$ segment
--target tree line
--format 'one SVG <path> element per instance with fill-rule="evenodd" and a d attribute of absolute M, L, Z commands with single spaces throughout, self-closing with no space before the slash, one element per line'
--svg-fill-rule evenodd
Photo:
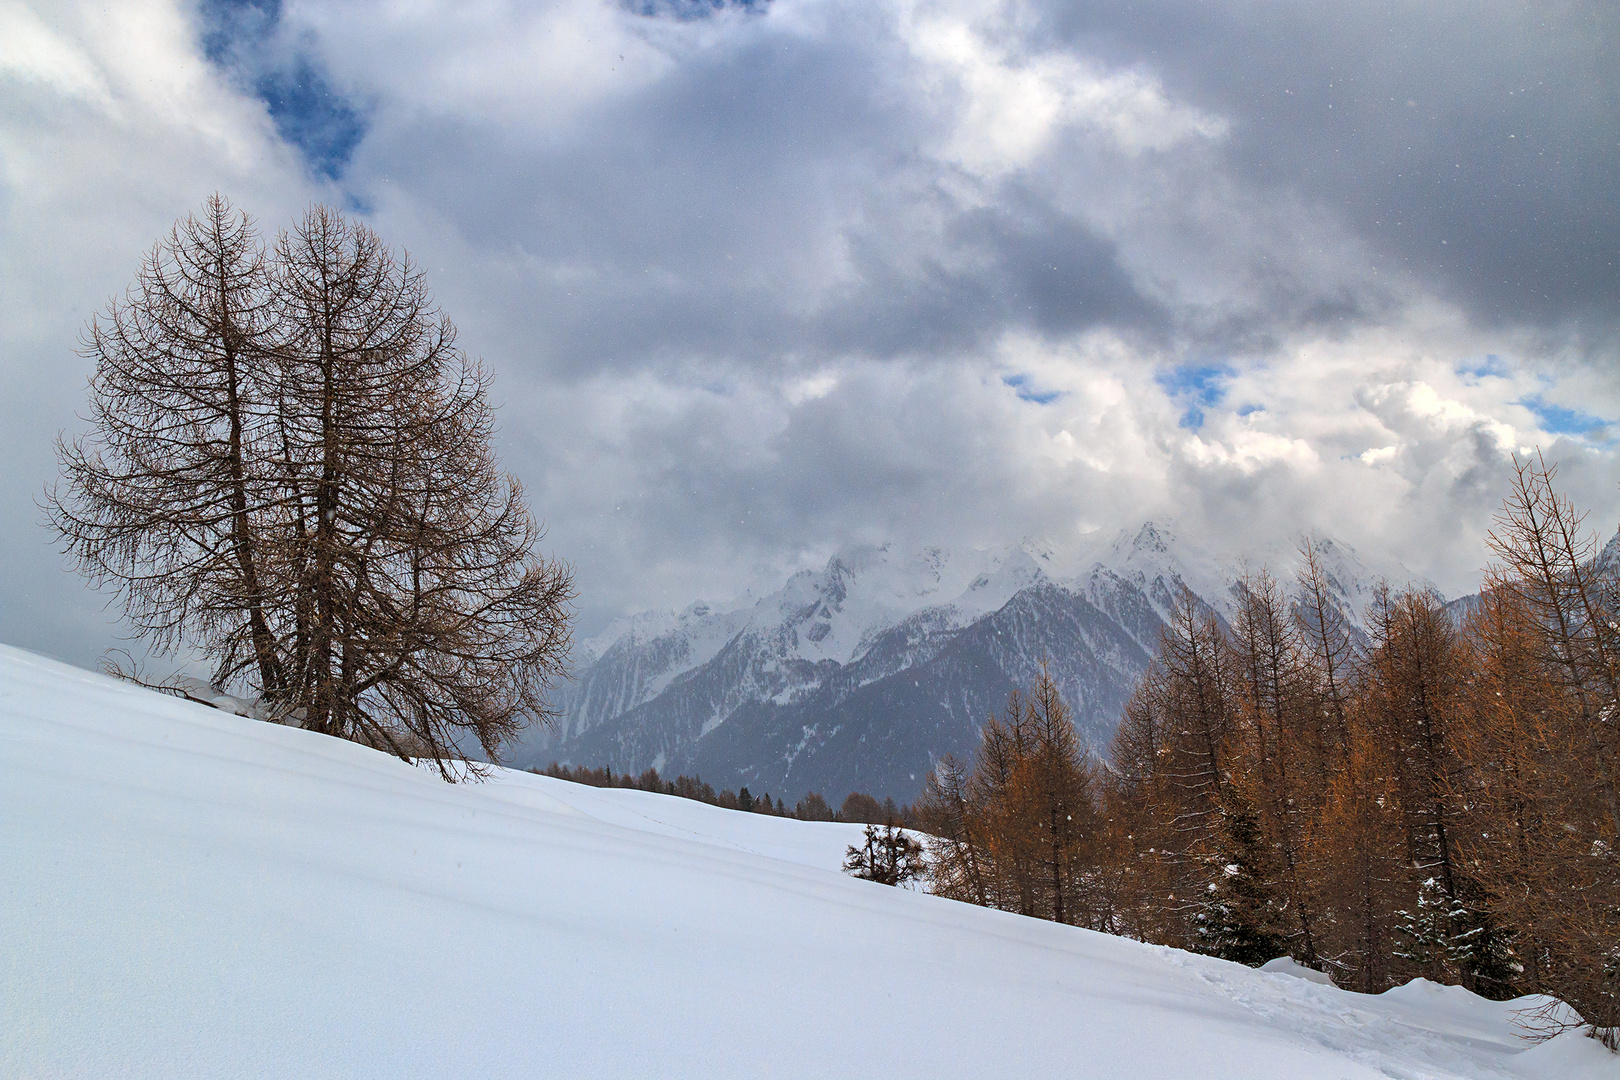
<path fill-rule="evenodd" d="M 913 825 L 914 817 L 911 807 L 896 804 L 892 798 L 881 800 L 862 792 L 850 792 L 835 811 L 822 795 L 814 791 L 808 792 L 791 807 L 782 799 L 773 800 L 768 792 L 755 795 L 748 788 L 716 790 L 708 783 L 696 777 L 681 775 L 671 779 L 661 777 L 656 768 L 649 768 L 636 775 L 624 772 L 615 773 L 611 767 L 568 766 L 554 762 L 544 768 L 531 768 L 529 772 L 595 787 L 639 790 L 683 798 L 727 809 L 812 821 L 831 821 L 879 825 Z"/>
<path fill-rule="evenodd" d="M 1257 965 L 1285 953 L 1352 989 L 1376 993 L 1419 975 L 1501 999 L 1537 991 L 1561 998 L 1614 1044 L 1620 1006 L 1620 586 L 1572 504 L 1554 488 L 1555 469 L 1538 458 L 1522 462 L 1489 541 L 1495 557 L 1480 594 L 1459 612 L 1426 589 L 1379 587 L 1362 630 L 1347 619 L 1316 547 L 1308 541 L 1291 591 L 1262 570 L 1238 584 L 1230 620 L 1184 592 L 1103 760 L 1084 753 L 1054 682 L 1044 673 L 987 723 L 973 762 L 942 759 L 915 811 L 930 840 L 931 887 L 941 895 Z"/>
<path fill-rule="evenodd" d="M 790 808 L 784 800 L 773 800 L 769 793 L 752 795 L 747 787 L 718 791 L 697 777 L 682 775 L 666 780 L 652 766 L 635 776 L 606 767 L 567 766 L 554 762 L 543 769 L 531 768 L 529 772 L 595 787 L 637 790 L 688 799 L 731 810 L 809 821 L 831 821 L 866 824 L 861 844 L 848 845 L 843 870 L 859 878 L 895 887 L 928 875 L 924 844 L 903 827 L 914 824 L 911 809 L 886 798 L 882 803 L 867 793 L 851 792 L 835 812 L 820 793 L 809 792 Z"/>
<path fill-rule="evenodd" d="M 476 744 L 491 761 L 527 722 L 550 715 L 546 693 L 563 674 L 569 643 L 570 571 L 534 550 L 541 535 L 517 480 L 499 470 L 487 370 L 458 347 L 456 328 L 433 303 L 420 268 L 362 225 L 319 205 L 267 244 L 251 219 L 217 195 L 152 248 L 126 294 L 89 322 L 82 348 L 93 362 L 87 433 L 58 443 L 63 479 L 44 499 L 65 551 L 95 583 L 114 588 L 133 627 L 158 652 L 180 649 L 209 660 L 215 688 L 247 687 L 270 717 L 416 759 L 434 759 L 445 773 Z"/>

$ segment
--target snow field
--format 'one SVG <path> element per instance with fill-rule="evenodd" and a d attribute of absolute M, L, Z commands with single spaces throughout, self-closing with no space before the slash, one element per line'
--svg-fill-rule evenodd
<path fill-rule="evenodd" d="M 762 1077 L 879 1077 L 1522 1078 L 1620 1077 L 1620 1065 L 1594 1042 L 1572 1034 L 1533 1048 L 1513 1030 L 1513 1008 L 1420 981 L 1378 997 L 1351 994 L 1282 972 L 1266 972 L 853 880 L 836 869 L 860 827 L 750 816 L 644 792 L 599 790 L 504 770 L 487 784 L 455 785 L 364 748 L 158 695 L 0 646 L 0 1076 L 15 1077 Z"/>

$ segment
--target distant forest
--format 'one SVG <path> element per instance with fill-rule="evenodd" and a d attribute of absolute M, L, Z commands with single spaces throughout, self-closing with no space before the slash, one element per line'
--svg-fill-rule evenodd
<path fill-rule="evenodd" d="M 870 794 L 855 792 L 848 794 L 836 812 L 820 793 L 809 792 L 791 808 L 782 800 L 773 800 L 769 793 L 752 794 L 746 786 L 735 791 L 727 789 L 719 792 L 701 779 L 682 775 L 671 780 L 661 778 L 656 769 L 650 768 L 635 776 L 623 772 L 615 774 L 611 768 L 569 767 L 554 762 L 544 769 L 534 768 L 530 772 L 595 787 L 639 790 L 684 798 L 728 809 L 812 821 L 836 821 L 849 823 L 915 826 L 916 822 L 911 807 L 897 804 L 890 798 L 879 801 Z"/>

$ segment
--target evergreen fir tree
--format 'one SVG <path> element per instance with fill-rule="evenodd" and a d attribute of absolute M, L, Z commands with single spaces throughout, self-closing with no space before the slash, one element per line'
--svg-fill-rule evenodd
<path fill-rule="evenodd" d="M 1256 967 L 1288 951 L 1281 936 L 1278 899 L 1257 811 L 1243 794 L 1232 789 L 1222 810 L 1219 834 L 1220 849 L 1212 860 L 1215 871 L 1197 915 L 1197 936 L 1200 952 Z"/>
<path fill-rule="evenodd" d="M 1519 960 L 1514 946 L 1516 934 L 1500 925 L 1489 910 L 1478 907 L 1460 907 L 1458 927 L 1449 946 L 1451 959 L 1463 976 L 1464 984 L 1475 993 L 1494 1000 L 1508 1000 L 1519 995 L 1518 985 L 1524 974 L 1524 966 Z"/>
<path fill-rule="evenodd" d="M 1429 877 L 1420 883 L 1415 905 L 1408 909 L 1397 910 L 1397 941 L 1393 954 L 1419 970 L 1425 976 L 1440 982 L 1450 957 L 1452 938 L 1452 924 L 1455 906 L 1449 899 L 1437 877 Z"/>
<path fill-rule="evenodd" d="M 1469 903 L 1466 897 L 1448 898 L 1436 877 L 1422 881 L 1414 909 L 1398 911 L 1396 956 L 1423 970 L 1425 976 L 1447 982 L 1456 981 L 1483 996 L 1504 1000 L 1517 995 L 1516 983 L 1524 973 L 1513 948 L 1514 933 L 1500 925 L 1490 911 L 1481 903 Z"/>

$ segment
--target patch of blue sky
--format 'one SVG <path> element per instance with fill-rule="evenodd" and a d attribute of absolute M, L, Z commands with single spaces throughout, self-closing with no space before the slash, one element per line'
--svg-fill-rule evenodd
<path fill-rule="evenodd" d="M 687 21 L 707 17 L 729 8 L 739 9 L 750 13 L 761 11 L 769 6 L 770 0 L 620 0 L 621 6 L 633 14 L 651 18 L 666 17 Z"/>
<path fill-rule="evenodd" d="M 1494 354 L 1488 354 L 1480 360 L 1461 363 L 1455 369 L 1459 376 L 1476 381 L 1485 378 L 1508 378 L 1512 373 L 1511 368 L 1503 358 Z"/>
<path fill-rule="evenodd" d="M 1197 364 L 1161 369 L 1155 376 L 1157 382 L 1171 400 L 1185 406 L 1178 425 L 1184 429 L 1199 430 L 1205 422 L 1205 410 L 1218 406 L 1224 401 L 1228 389 L 1227 384 L 1235 374 L 1235 368 L 1225 364 Z"/>
<path fill-rule="evenodd" d="M 360 111 L 328 83 L 324 76 L 308 57 L 299 56 L 289 68 L 268 73 L 256 82 L 256 90 L 265 102 L 280 135 L 299 149 L 314 171 L 335 180 L 343 171 L 366 132 L 367 125 Z"/>
<path fill-rule="evenodd" d="M 1042 405 L 1050 404 L 1064 395 L 1061 391 L 1038 389 L 1034 384 L 1031 376 L 1024 372 L 1003 377 L 1002 382 L 1014 390 L 1018 397 L 1022 400 Z"/>
<path fill-rule="evenodd" d="M 1249 402 L 1241 406 L 1236 410 L 1236 414 L 1241 417 L 1245 417 L 1258 412 L 1263 412 L 1267 410 L 1263 404 Z"/>
<path fill-rule="evenodd" d="M 334 181 L 340 177 L 367 131 L 366 111 L 333 86 L 317 59 L 305 48 L 277 40 L 282 12 L 281 0 L 204 0 L 199 10 L 202 48 L 209 60 L 238 79 L 263 101 L 280 137 L 299 150 L 312 171 Z"/>
<path fill-rule="evenodd" d="M 1518 403 L 1534 413 L 1543 430 L 1551 434 L 1574 435 L 1607 440 L 1610 421 L 1583 411 L 1549 403 L 1538 395 L 1521 399 Z"/>

